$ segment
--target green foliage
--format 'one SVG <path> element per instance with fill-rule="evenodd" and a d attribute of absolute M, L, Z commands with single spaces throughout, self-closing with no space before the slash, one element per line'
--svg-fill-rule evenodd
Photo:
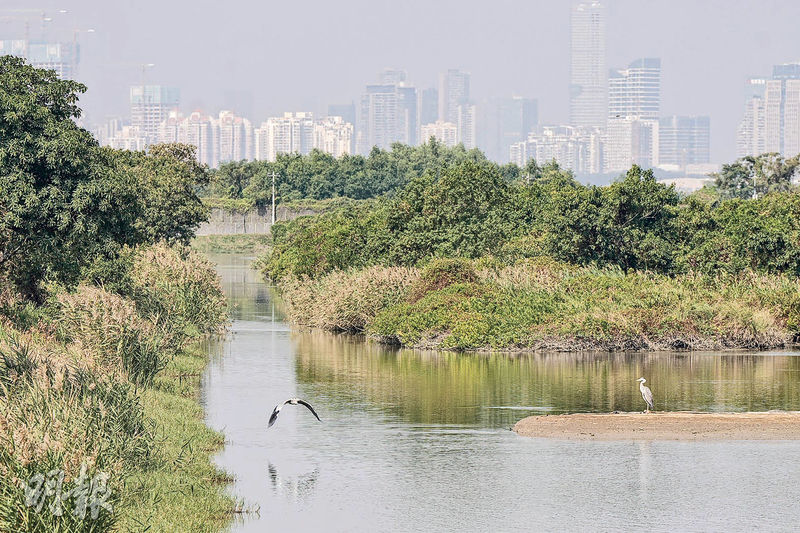
<path fill-rule="evenodd" d="M 749 156 L 742 158 L 731 164 L 725 164 L 720 172 L 711 176 L 715 178 L 715 185 L 723 198 L 733 198 L 748 199 L 775 192 L 785 192 L 790 190 L 792 178 L 800 168 L 800 155 L 790 159 L 785 159 L 778 153 L 766 153 L 759 156 Z"/>
<path fill-rule="evenodd" d="M 276 175 L 276 194 L 279 204 L 306 199 L 321 200 L 338 197 L 357 199 L 369 199 L 390 193 L 406 185 L 410 180 L 427 172 L 434 172 L 464 161 L 487 162 L 485 156 L 477 150 L 466 151 L 462 146 L 448 149 L 433 139 L 426 144 L 414 147 L 398 144 L 393 145 L 391 152 L 374 148 L 368 157 L 345 155 L 337 159 L 326 153 L 316 150 L 305 156 L 298 154 L 278 154 L 275 162 L 257 161 L 225 163 L 215 172 L 210 189 L 210 195 L 223 198 L 244 200 L 255 205 L 264 206 L 271 205 L 272 185 L 272 172 Z"/>
<path fill-rule="evenodd" d="M 114 257 L 123 246 L 166 240 L 170 242 L 188 242 L 196 225 L 207 217 L 207 211 L 196 195 L 196 189 L 207 182 L 208 174 L 194 161 L 192 148 L 180 145 L 153 147 L 148 155 L 99 147 L 91 134 L 75 124 L 81 113 L 76 101 L 87 88 L 75 82 L 59 79 L 53 71 L 32 68 L 19 58 L 4 55 L 0 60 L 0 277 L 9 280 L 16 289 L 39 300 L 43 297 L 39 283 L 46 278 L 73 286 L 81 276 L 81 270 L 99 257 Z"/>

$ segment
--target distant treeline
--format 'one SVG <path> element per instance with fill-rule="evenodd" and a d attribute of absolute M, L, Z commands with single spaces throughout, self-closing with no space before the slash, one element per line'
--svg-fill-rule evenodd
<path fill-rule="evenodd" d="M 800 195 L 792 189 L 791 178 L 797 168 L 797 159 L 785 161 L 771 154 L 726 165 L 716 180 L 716 185 L 684 198 L 673 187 L 656 182 L 651 171 L 634 166 L 624 177 L 606 187 L 580 185 L 570 173 L 553 164 L 540 167 L 532 165 L 512 179 L 497 165 L 477 157 L 423 171 L 389 197 L 349 205 L 330 212 L 277 225 L 273 230 L 274 250 L 265 263 L 265 272 L 276 280 L 288 275 L 315 276 L 339 269 L 360 268 L 372 265 L 419 265 L 437 257 L 479 258 L 489 256 L 508 261 L 542 256 L 577 265 L 616 266 L 626 271 L 644 270 L 666 274 L 697 272 L 709 274 L 751 271 L 800 275 Z M 759 199 L 752 199 L 755 185 Z"/>

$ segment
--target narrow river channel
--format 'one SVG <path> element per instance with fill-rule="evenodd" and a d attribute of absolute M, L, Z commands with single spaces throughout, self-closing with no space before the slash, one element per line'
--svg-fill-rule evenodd
<path fill-rule="evenodd" d="M 800 410 L 800 353 L 525 355 L 442 354 L 390 349 L 346 336 L 292 330 L 274 306 L 270 291 L 242 255 L 215 255 L 225 291 L 235 307 L 231 335 L 212 347 L 212 359 L 204 379 L 203 393 L 208 425 L 225 433 L 226 445 L 215 461 L 236 479 L 231 490 L 247 507 L 260 509 L 236 522 L 232 531 L 498 531 L 643 529 L 661 531 L 690 530 L 719 531 L 796 530 L 800 523 L 800 441 L 664 442 L 571 442 L 522 438 L 508 429 L 519 419 L 530 414 L 643 409 L 635 378 L 645 376 L 653 390 L 657 409 L 713 411 Z M 319 423 L 303 406 L 284 408 L 275 426 L 267 430 L 267 419 L 274 405 L 296 395 L 313 403 L 324 423 Z"/>

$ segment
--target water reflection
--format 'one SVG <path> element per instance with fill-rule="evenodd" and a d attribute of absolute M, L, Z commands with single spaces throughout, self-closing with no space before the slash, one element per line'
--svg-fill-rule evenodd
<path fill-rule="evenodd" d="M 733 531 L 788 530 L 800 521 L 800 461 L 800 442 L 570 442 L 519 437 L 507 428 L 527 413 L 642 409 L 636 378 L 645 375 L 656 396 L 656 408 L 712 410 L 798 408 L 799 359 L 793 354 L 558 354 L 525 356 L 436 354 L 391 350 L 350 338 L 290 330 L 273 304 L 273 295 L 241 256 L 223 256 L 218 265 L 225 289 L 235 303 L 233 334 L 214 348 L 202 391 L 209 425 L 225 432 L 226 447 L 214 460 L 236 479 L 232 493 L 258 512 L 233 526 L 236 532 L 291 531 L 476 531 L 578 531 L 646 529 L 669 531 Z M 291 396 L 301 396 L 317 407 L 324 424 L 299 410 L 282 413 L 280 425 L 267 432 L 266 423 L 274 404 Z"/>
<path fill-rule="evenodd" d="M 278 469 L 272 462 L 268 462 L 268 476 L 273 492 L 277 494 L 281 494 L 293 501 L 300 502 L 306 499 L 313 491 L 319 476 L 319 467 L 315 467 L 312 471 L 293 477 L 283 477 L 279 474 Z"/>
<path fill-rule="evenodd" d="M 656 408 L 660 410 L 735 411 L 781 409 L 800 410 L 800 357 L 759 353 L 715 354 L 694 353 L 542 354 L 461 354 L 394 350 L 346 337 L 307 331 L 293 334 L 297 355 L 294 363 L 299 382 L 322 384 L 340 394 L 342 400 L 359 401 L 364 399 L 383 407 L 393 415 L 413 423 L 471 425 L 497 427 L 509 425 L 529 413 L 599 412 L 643 410 L 644 406 L 636 381 L 637 377 L 646 376 L 655 396 Z"/>

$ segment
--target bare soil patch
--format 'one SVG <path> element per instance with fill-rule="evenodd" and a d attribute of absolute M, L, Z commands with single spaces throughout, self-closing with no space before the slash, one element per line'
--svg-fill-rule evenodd
<path fill-rule="evenodd" d="M 800 440 L 800 412 L 771 411 L 770 412 L 718 413 L 672 412 L 591 414 L 587 413 L 560 415 L 530 416 L 519 421 L 512 429 L 522 436 L 571 440 L 682 440 Z"/>

